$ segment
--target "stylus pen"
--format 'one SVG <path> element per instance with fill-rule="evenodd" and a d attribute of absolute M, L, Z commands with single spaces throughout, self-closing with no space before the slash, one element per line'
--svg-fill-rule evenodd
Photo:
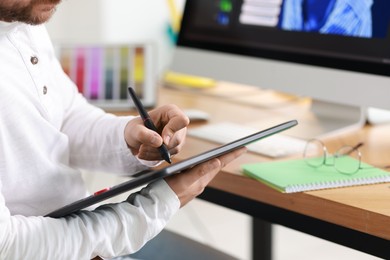
<path fill-rule="evenodd" d="M 149 115 L 138 98 L 133 88 L 128 86 L 128 90 L 131 97 L 135 105 L 135 106 L 143 121 L 145 126 L 149 129 L 154 131 L 158 133 L 156 126 L 153 123 Z M 163 143 L 158 149 L 163 159 L 169 163 L 171 163 L 170 154 L 167 148 Z"/>

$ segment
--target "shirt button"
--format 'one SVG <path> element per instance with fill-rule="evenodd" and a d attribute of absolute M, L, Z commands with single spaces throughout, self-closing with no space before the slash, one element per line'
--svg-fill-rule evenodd
<path fill-rule="evenodd" d="M 47 93 L 47 87 L 45 85 L 43 88 L 43 94 L 46 95 Z"/>
<path fill-rule="evenodd" d="M 36 65 L 38 62 L 39 61 L 37 57 L 36 56 L 32 56 L 30 60 L 33 65 Z"/>

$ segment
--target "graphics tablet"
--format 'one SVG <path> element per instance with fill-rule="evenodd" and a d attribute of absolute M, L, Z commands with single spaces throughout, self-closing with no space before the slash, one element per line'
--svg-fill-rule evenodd
<path fill-rule="evenodd" d="M 112 187 L 101 190 L 92 195 L 65 206 L 46 215 L 46 217 L 52 217 L 56 218 L 64 216 L 85 208 L 107 199 L 149 183 L 155 180 L 163 178 L 173 174 L 176 174 L 209 160 L 220 156 L 229 152 L 247 145 L 251 143 L 288 129 L 298 124 L 297 120 L 293 120 L 272 127 L 255 133 L 237 140 L 189 158 L 161 169 L 153 170 L 154 169 L 147 170 L 132 176 L 133 178 L 130 180 Z"/>

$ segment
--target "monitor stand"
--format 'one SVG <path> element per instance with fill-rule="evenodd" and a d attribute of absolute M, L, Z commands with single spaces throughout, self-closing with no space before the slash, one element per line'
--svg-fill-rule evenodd
<path fill-rule="evenodd" d="M 324 138 L 354 130 L 361 128 L 366 124 L 376 125 L 390 122 L 390 110 L 385 110 L 373 108 L 364 108 L 353 106 L 317 100 L 313 100 L 310 109 L 310 115 L 307 121 L 303 122 L 307 126 L 304 131 L 294 132 L 293 136 L 305 139 L 316 138 Z"/>
<path fill-rule="evenodd" d="M 316 138 L 323 138 L 339 134 L 358 129 L 364 126 L 366 122 L 366 114 L 364 109 L 354 106 L 352 106 L 317 100 L 313 100 L 309 112 L 309 116 L 302 122 L 304 130 L 293 133 L 293 136 L 305 139 Z"/>
<path fill-rule="evenodd" d="M 367 122 L 370 124 L 375 125 L 389 123 L 390 121 L 390 111 L 388 110 L 373 108 L 371 108 L 371 107 L 367 109 Z"/>

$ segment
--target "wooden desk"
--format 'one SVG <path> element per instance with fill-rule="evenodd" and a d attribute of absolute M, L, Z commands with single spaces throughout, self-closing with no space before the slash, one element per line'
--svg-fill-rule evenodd
<path fill-rule="evenodd" d="M 289 194 L 284 194 L 270 188 L 255 180 L 243 176 L 240 172 L 240 165 L 246 163 L 268 161 L 268 158 L 248 153 L 227 166 L 213 181 L 200 197 L 206 200 L 252 215 L 256 220 L 261 220 L 282 225 L 341 244 L 383 258 L 390 259 L 390 184 L 383 184 L 344 188 Z M 207 112 L 212 116 L 211 122 L 229 121 L 261 127 L 269 126 L 287 120 L 295 118 L 300 121 L 300 125 L 295 131 L 308 131 L 312 119 L 306 108 L 307 100 L 296 100 L 292 103 L 288 101 L 291 97 L 281 96 L 251 88 L 239 88 L 225 83 L 213 90 L 201 91 L 180 91 L 173 89 L 161 88 L 159 95 L 159 105 L 173 103 L 182 108 L 198 108 Z M 377 165 L 390 165 L 390 125 L 374 126 L 369 126 L 324 140 L 331 153 L 343 144 L 354 144 L 361 141 L 366 144 L 362 147 L 363 161 Z M 218 145 L 205 141 L 188 137 L 185 147 L 175 160 L 180 160 L 209 149 Z M 261 252 L 254 250 L 254 259 L 264 259 L 259 256 L 270 258 L 270 253 L 267 257 Z M 270 103 L 270 98 L 277 99 L 276 103 Z M 258 106 L 262 101 L 265 107 Z M 258 232 L 253 239 L 257 239 Z M 254 248 L 259 248 L 257 243 Z"/>

